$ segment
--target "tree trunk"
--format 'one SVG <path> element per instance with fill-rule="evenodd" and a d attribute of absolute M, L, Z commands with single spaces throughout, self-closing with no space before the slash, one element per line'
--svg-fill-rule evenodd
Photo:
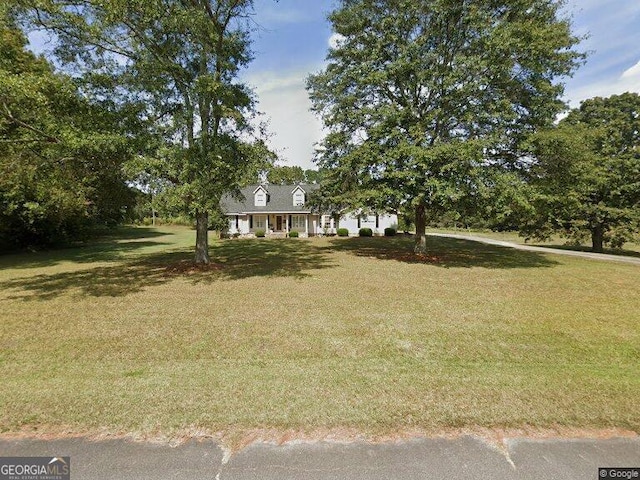
<path fill-rule="evenodd" d="M 152 226 L 154 226 L 155 228 L 156 222 L 156 211 L 154 206 L 155 204 L 154 200 L 154 196 L 155 195 L 151 194 L 151 200 L 152 218 Z"/>
<path fill-rule="evenodd" d="M 196 213 L 196 240 L 195 263 L 198 264 L 209 264 L 210 260 L 208 250 L 208 212 L 204 211 L 204 212 L 198 210 Z"/>
<path fill-rule="evenodd" d="M 415 216 L 415 224 L 416 228 L 414 252 L 418 254 L 424 254 L 427 252 L 426 241 L 426 219 L 425 208 L 424 204 L 420 204 L 416 207 Z"/>
<path fill-rule="evenodd" d="M 598 253 L 603 253 L 604 231 L 604 227 L 601 225 L 597 225 L 591 229 L 592 245 L 592 251 Z"/>

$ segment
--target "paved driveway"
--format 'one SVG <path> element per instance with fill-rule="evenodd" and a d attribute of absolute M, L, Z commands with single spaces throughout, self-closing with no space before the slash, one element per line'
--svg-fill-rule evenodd
<path fill-rule="evenodd" d="M 515 243 L 487 238 L 480 236 L 461 234 L 428 233 L 427 236 L 434 236 L 468 240 L 493 245 L 528 251 L 543 253 L 549 253 L 587 258 L 591 259 L 635 264 L 640 265 L 640 257 L 635 257 L 587 252 L 576 251 L 552 248 L 523 245 Z"/>

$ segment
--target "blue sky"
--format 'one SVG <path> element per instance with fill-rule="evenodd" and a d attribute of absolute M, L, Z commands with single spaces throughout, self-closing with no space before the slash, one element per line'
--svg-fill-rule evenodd
<path fill-rule="evenodd" d="M 260 26 L 254 34 L 255 60 L 243 74 L 244 79 L 255 88 L 259 101 L 259 109 L 270 119 L 271 145 L 278 153 L 286 165 L 299 165 L 305 168 L 312 168 L 313 146 L 322 137 L 322 124 L 309 110 L 310 105 L 304 86 L 307 75 L 323 68 L 332 30 L 326 19 L 327 15 L 338 2 L 333 0 L 256 0 L 256 21 Z M 640 0 L 569 0 L 564 10 L 572 19 L 574 32 L 580 36 L 589 35 L 577 48 L 589 53 L 586 64 L 581 67 L 572 78 L 566 79 L 565 100 L 574 108 L 583 100 L 595 96 L 607 96 L 628 91 L 640 92 Z"/>
<path fill-rule="evenodd" d="M 305 87 L 305 80 L 309 74 L 323 69 L 332 31 L 326 16 L 338 3 L 334 0 L 255 0 L 256 13 L 253 49 L 255 58 L 248 68 L 242 72 L 242 79 L 254 88 L 259 102 L 258 108 L 269 122 L 272 134 L 270 145 L 280 156 L 282 164 L 313 168 L 314 144 L 322 138 L 322 123 L 309 111 L 310 105 Z M 574 108 L 583 100 L 595 96 L 607 96 L 628 91 L 640 92 L 640 0 L 568 0 L 564 10 L 566 15 L 572 18 L 574 32 L 580 36 L 589 35 L 579 46 L 579 50 L 589 53 L 587 61 L 572 78 L 566 79 L 565 100 Z M 35 37 L 34 50 L 42 50 L 41 38 Z"/>

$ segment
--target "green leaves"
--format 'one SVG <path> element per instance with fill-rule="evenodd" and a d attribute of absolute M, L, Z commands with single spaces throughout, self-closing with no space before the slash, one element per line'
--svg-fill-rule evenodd
<path fill-rule="evenodd" d="M 321 116 L 329 132 L 323 143 L 324 149 L 318 163 L 329 170 L 330 179 L 324 186 L 325 194 L 340 204 L 356 207 L 398 208 L 408 205 L 425 207 L 432 214 L 452 209 L 461 211 L 473 205 L 496 171 L 491 165 L 497 160 L 505 164 L 518 155 L 520 140 L 535 128 L 549 125 L 563 106 L 559 98 L 563 89 L 557 78 L 571 73 L 583 57 L 572 49 L 578 39 L 571 34 L 569 24 L 558 16 L 559 3 L 543 0 L 523 0 L 516 2 L 433 0 L 351 0 L 343 2 L 330 16 L 335 32 L 342 36 L 337 46 L 329 51 L 327 69 L 308 78 L 308 87 L 314 110 Z"/>
<path fill-rule="evenodd" d="M 135 115 L 139 124 L 146 127 L 144 147 L 155 147 L 157 152 L 140 152 L 159 159 L 165 164 L 161 170 L 148 171 L 143 175 L 166 175 L 153 181 L 191 212 L 200 211 L 206 219 L 206 211 L 215 211 L 223 194 L 237 190 L 255 164 L 251 151 L 260 149 L 261 139 L 253 137 L 250 119 L 255 112 L 252 92 L 236 79 L 239 69 L 250 61 L 248 16 L 252 13 L 252 0 L 139 0 L 135 2 L 120 0 L 19 0 L 32 24 L 52 32 L 59 41 L 56 51 L 60 61 L 82 75 L 84 90 L 119 110 Z"/>
<path fill-rule="evenodd" d="M 640 95 L 627 93 L 606 98 L 596 98 L 585 101 L 554 129 L 539 132 L 530 139 L 529 146 L 537 161 L 532 171 L 532 183 L 539 194 L 535 202 L 536 215 L 524 229 L 527 233 L 534 235 L 540 232 L 557 231 L 570 238 L 578 238 L 586 234 L 602 231 L 604 240 L 618 246 L 640 230 L 640 138 L 639 129 Z"/>
<path fill-rule="evenodd" d="M 80 94 L 76 85 L 69 77 L 54 73 L 53 68 L 42 58 L 36 57 L 25 49 L 25 37 L 3 17 L 0 27 L 0 248 L 47 245 L 82 238 L 90 228 L 98 224 L 111 224 L 123 221 L 132 197 L 119 166 L 134 152 L 138 142 L 134 141 L 128 115 L 105 103 L 93 102 Z"/>

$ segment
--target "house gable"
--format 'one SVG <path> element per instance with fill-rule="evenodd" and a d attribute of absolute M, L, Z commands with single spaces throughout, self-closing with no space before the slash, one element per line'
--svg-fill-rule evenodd
<path fill-rule="evenodd" d="M 302 206 L 305 204 L 306 198 L 306 192 L 299 185 L 291 192 L 292 196 L 292 201 L 293 201 L 292 205 L 298 207 L 298 206 Z"/>
<path fill-rule="evenodd" d="M 254 206 L 259 207 L 264 207 L 267 205 L 268 197 L 268 191 L 260 184 L 253 192 L 254 198 Z"/>

